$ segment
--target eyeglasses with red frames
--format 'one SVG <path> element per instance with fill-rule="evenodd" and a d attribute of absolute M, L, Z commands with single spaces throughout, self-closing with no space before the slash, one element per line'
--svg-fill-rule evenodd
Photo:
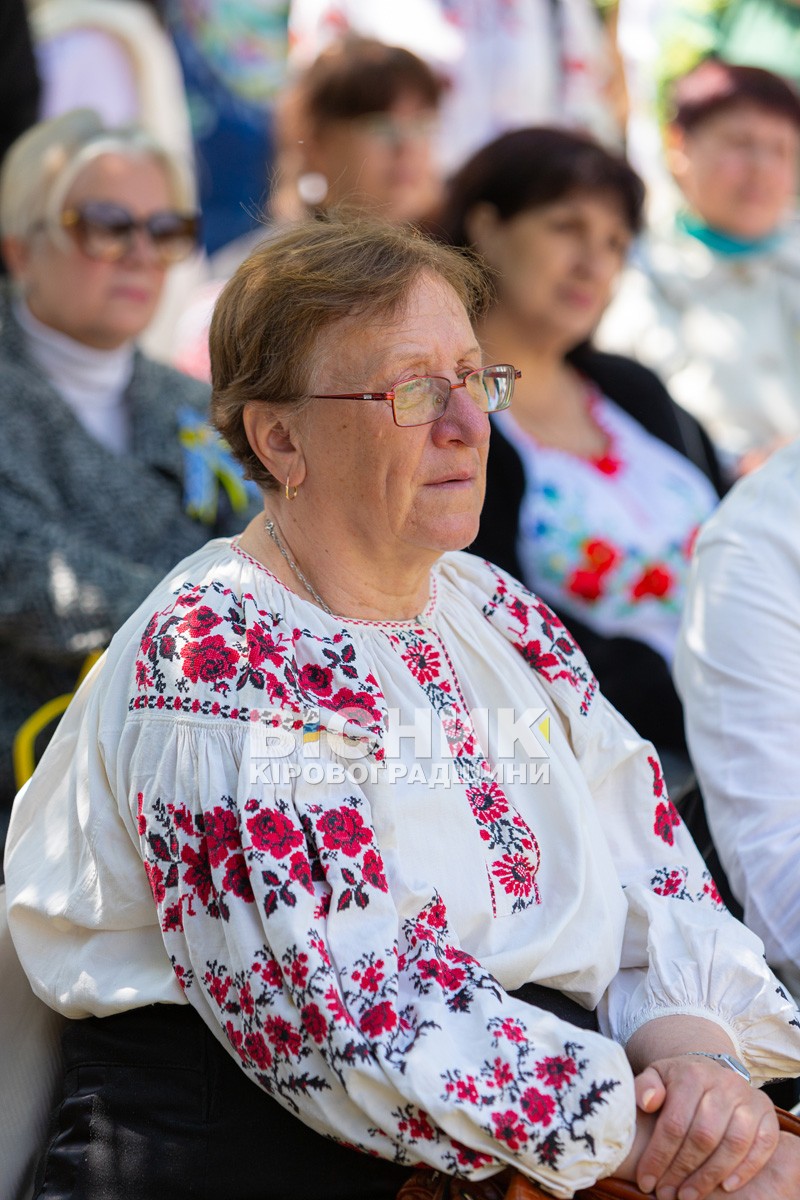
<path fill-rule="evenodd" d="M 508 408 L 511 404 L 515 380 L 521 378 L 521 371 L 508 364 L 495 364 L 469 372 L 460 382 L 453 384 L 443 376 L 422 376 L 397 384 L 391 391 L 338 394 L 319 394 L 312 397 L 322 399 L 343 399 L 375 401 L 391 404 L 395 424 L 401 427 L 411 427 L 434 423 L 446 412 L 452 391 L 464 388 L 482 412 L 491 413 Z"/>
<path fill-rule="evenodd" d="M 186 259 L 197 246 L 199 235 L 199 214 L 166 210 L 154 213 L 143 219 L 138 219 L 124 206 L 102 201 L 89 201 L 81 205 L 67 209 L 61 214 L 60 223 L 75 239 L 83 253 L 93 259 L 106 262 L 118 261 L 131 251 L 135 232 L 140 231 L 146 234 L 153 246 L 160 265 L 166 267 Z"/>

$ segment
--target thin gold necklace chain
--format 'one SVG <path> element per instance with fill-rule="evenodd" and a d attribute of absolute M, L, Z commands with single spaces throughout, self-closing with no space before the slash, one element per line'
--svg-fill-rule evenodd
<path fill-rule="evenodd" d="M 294 575 L 302 584 L 315 601 L 327 615 L 335 615 L 290 556 L 278 533 L 274 522 L 270 519 L 265 519 L 265 528 Z"/>

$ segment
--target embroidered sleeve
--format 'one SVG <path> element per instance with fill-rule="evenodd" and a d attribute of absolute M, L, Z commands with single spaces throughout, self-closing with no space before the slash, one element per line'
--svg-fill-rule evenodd
<path fill-rule="evenodd" d="M 644 1022 L 663 1015 L 685 1013 L 703 1016 L 722 1025 L 737 1044 L 758 1084 L 780 1074 L 795 1074 L 800 1053 L 798 1014 L 792 999 L 764 963 L 762 942 L 728 913 L 711 876 L 668 795 L 660 762 L 652 745 L 642 740 L 599 692 L 581 650 L 545 604 L 509 576 L 489 566 L 492 595 L 483 612 L 489 621 L 502 631 L 543 680 L 569 722 L 571 741 L 596 804 L 628 906 L 621 970 L 611 984 L 601 1006 L 602 1028 L 623 1045 Z"/>
<path fill-rule="evenodd" d="M 422 1163 L 478 1178 L 513 1163 L 560 1197 L 612 1172 L 628 1151 L 635 1119 L 631 1071 L 619 1045 L 509 997 L 482 965 L 460 947 L 441 897 L 433 890 L 400 913 L 389 890 L 384 852 L 376 835 L 368 799 L 331 750 L 332 738 L 349 738 L 351 715 L 368 737 L 380 719 L 384 699 L 347 638 L 326 639 L 252 622 L 192 594 L 182 610 L 153 619 L 141 645 L 139 691 L 119 746 L 127 794 L 168 954 L 186 996 L 208 1023 L 219 1027 L 248 1076 L 309 1125 L 359 1149 L 407 1164 Z M 309 741 L 319 746 L 313 772 L 296 747 Z M 265 709 L 248 704 L 261 687 Z"/>

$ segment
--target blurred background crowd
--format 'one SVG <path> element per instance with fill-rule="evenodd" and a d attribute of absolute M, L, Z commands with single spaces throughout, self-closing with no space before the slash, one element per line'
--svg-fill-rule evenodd
<path fill-rule="evenodd" d="M 482 254 L 495 276 L 495 299 L 478 332 L 489 361 L 510 362 L 522 370 L 513 410 L 494 421 L 485 515 L 476 549 L 538 591 L 574 629 L 610 699 L 661 752 L 675 796 L 691 797 L 695 780 L 672 668 L 695 537 L 726 491 L 800 431 L 800 246 L 795 215 L 800 147 L 800 3 L 793 0 L 93 0 L 5 0 L 0 8 L 0 231 L 5 273 L 0 314 L 0 571 L 0 843 L 15 790 L 28 774 L 82 672 L 169 566 L 162 555 L 241 528 L 258 499 L 205 419 L 210 379 L 207 332 L 215 297 L 240 262 L 273 229 L 347 204 Z"/>

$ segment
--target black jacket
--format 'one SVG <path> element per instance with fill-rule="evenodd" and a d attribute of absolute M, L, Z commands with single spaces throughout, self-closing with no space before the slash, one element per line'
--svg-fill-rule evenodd
<path fill-rule="evenodd" d="M 568 615 L 563 619 L 583 649 L 605 695 L 644 737 L 651 739 L 659 748 L 686 752 L 682 708 L 664 658 L 647 644 L 630 637 L 605 637 Z M 697 421 L 675 403 L 656 375 L 633 359 L 602 353 L 585 345 L 570 353 L 568 361 L 597 385 L 601 391 L 651 433 L 692 461 L 709 479 L 720 497 L 726 488 L 713 446 Z M 521 579 L 522 573 L 517 551 L 519 513 L 526 488 L 525 472 L 519 454 L 497 427 L 493 425 L 487 472 L 487 491 L 478 535 L 470 549 Z"/>

